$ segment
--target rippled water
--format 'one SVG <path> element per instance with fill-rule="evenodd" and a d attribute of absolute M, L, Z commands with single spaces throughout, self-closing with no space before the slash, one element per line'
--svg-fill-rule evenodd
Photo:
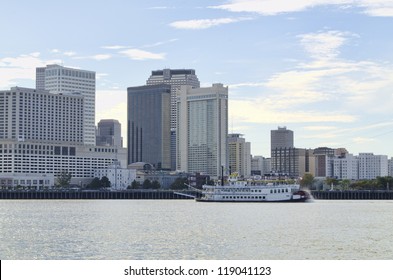
<path fill-rule="evenodd" d="M 131 259 L 275 259 L 279 260 L 316 259 L 393 259 L 393 201 L 329 201 L 317 200 L 311 203 L 238 203 L 198 203 L 188 200 L 57 200 L 0 200 L 0 259 L 104 259 L 108 260 Z"/>

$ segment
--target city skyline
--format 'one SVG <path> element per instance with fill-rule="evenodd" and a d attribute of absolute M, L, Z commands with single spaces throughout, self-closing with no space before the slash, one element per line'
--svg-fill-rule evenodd
<path fill-rule="evenodd" d="M 322 146 L 337 148 L 343 147 L 353 154 L 368 152 L 393 156 L 393 152 L 389 144 L 393 139 L 393 118 L 390 112 L 393 105 L 393 70 L 392 37 L 388 28 L 393 16 L 393 4 L 389 1 L 346 0 L 326 1 L 254 1 L 250 0 L 216 1 L 118 1 L 108 3 L 86 1 L 73 5 L 73 0 L 66 3 L 15 1 L 2 4 L 6 12 L 0 20 L 2 43 L 0 47 L 0 89 L 8 90 L 13 86 L 34 88 L 35 82 L 35 69 L 53 63 L 96 72 L 96 123 L 102 119 L 119 119 L 123 128 L 122 135 L 126 142 L 127 88 L 144 85 L 151 71 L 167 68 L 176 69 L 195 69 L 202 87 L 219 82 L 229 87 L 229 133 L 242 133 L 251 145 L 251 155 L 270 156 L 270 131 L 282 125 L 294 132 L 295 148 L 316 148 Z"/>

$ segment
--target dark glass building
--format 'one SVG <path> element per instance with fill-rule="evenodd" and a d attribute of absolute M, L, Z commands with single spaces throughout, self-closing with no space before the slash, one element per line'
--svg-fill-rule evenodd
<path fill-rule="evenodd" d="M 158 85 L 150 85 L 135 87 L 131 87 L 127 88 L 128 97 L 127 106 L 128 115 L 127 132 L 128 164 L 139 162 L 146 162 L 152 164 L 157 170 L 171 170 L 170 140 L 171 134 L 170 128 L 171 94 L 171 85 L 160 84 Z"/>

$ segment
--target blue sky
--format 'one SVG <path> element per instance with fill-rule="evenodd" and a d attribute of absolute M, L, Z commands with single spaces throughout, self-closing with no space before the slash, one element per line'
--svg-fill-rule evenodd
<path fill-rule="evenodd" d="M 393 156 L 393 0 L 238 0 L 206 1 L 202 0 L 162 1 L 113 0 L 109 1 L 7 1 L 1 0 L 0 7 L 2 14 L 0 21 L 0 89 L 8 89 L 12 86 L 35 87 L 35 68 L 51 63 L 60 63 L 65 66 L 97 71 L 96 122 L 104 118 L 115 118 L 121 121 L 124 138 L 126 134 L 126 87 L 144 85 L 152 70 L 167 68 L 194 68 L 203 87 L 219 82 L 229 86 L 229 132 L 242 133 L 251 144 L 252 155 L 270 156 L 270 131 L 282 125 L 294 131 L 296 148 L 312 148 L 327 146 L 333 148 L 345 147 L 352 154 L 368 152 Z"/>

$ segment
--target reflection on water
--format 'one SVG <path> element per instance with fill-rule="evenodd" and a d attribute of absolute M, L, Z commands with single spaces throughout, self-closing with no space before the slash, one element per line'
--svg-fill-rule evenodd
<path fill-rule="evenodd" d="M 391 259 L 393 248 L 393 226 L 391 222 L 391 214 L 393 210 L 393 201 L 327 201 L 317 200 L 311 203 L 248 203 L 244 204 L 228 203 L 197 203 L 193 201 L 157 200 L 84 200 L 80 201 L 64 200 L 53 201 L 45 200 L 26 200 L 20 201 L 0 200 L 0 259 L 197 259 L 328 259 Z"/>

